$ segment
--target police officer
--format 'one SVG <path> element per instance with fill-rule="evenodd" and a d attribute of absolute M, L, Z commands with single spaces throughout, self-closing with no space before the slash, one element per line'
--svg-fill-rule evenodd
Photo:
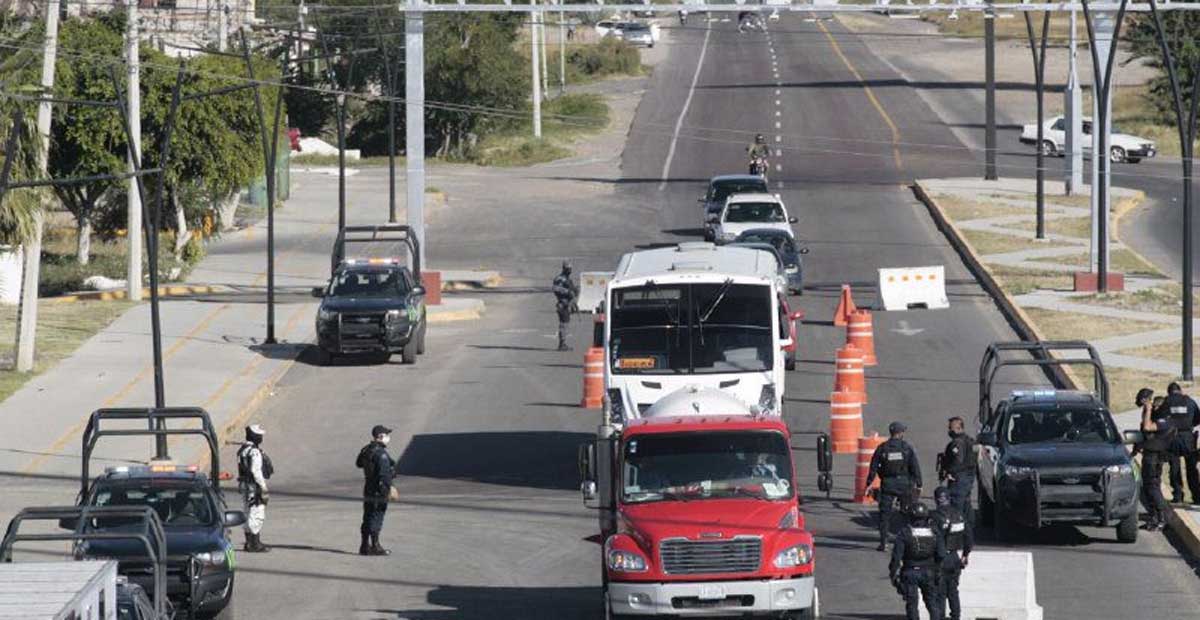
<path fill-rule="evenodd" d="M 907 620 L 918 620 L 920 601 L 922 597 L 931 620 L 942 620 L 943 614 L 940 593 L 939 568 L 947 554 L 944 539 L 931 523 L 930 511 L 924 503 L 914 502 L 909 510 L 910 523 L 898 533 L 889 565 L 889 572 L 892 584 L 905 600 Z"/>
<path fill-rule="evenodd" d="M 376 425 L 371 429 L 372 441 L 361 449 L 355 464 L 364 471 L 363 506 L 363 517 L 360 529 L 361 539 L 359 555 L 389 555 L 390 551 L 381 546 L 379 540 L 389 499 L 393 491 L 392 485 L 395 463 L 388 453 L 386 447 L 390 440 L 391 429 L 381 425 Z"/>
<path fill-rule="evenodd" d="M 1200 423 L 1200 409 L 1192 398 L 1184 394 L 1178 383 L 1173 382 L 1168 385 L 1166 398 L 1163 405 L 1166 409 L 1176 430 L 1175 440 L 1169 455 L 1169 478 L 1173 496 L 1172 501 L 1180 504 L 1183 500 L 1183 481 L 1185 477 L 1180 469 L 1181 460 L 1186 473 L 1186 482 L 1191 495 L 1193 504 L 1200 504 L 1200 472 L 1197 468 L 1198 463 L 1197 442 L 1193 429 Z"/>
<path fill-rule="evenodd" d="M 1135 397 L 1135 404 L 1142 409 L 1141 430 L 1145 438 L 1137 448 L 1142 454 L 1141 470 L 1142 488 L 1142 501 L 1149 514 L 1145 529 L 1149 531 L 1155 531 L 1164 527 L 1167 504 L 1161 490 L 1162 461 L 1167 457 L 1174 440 L 1175 428 L 1171 422 L 1165 407 L 1155 408 L 1153 402 L 1153 391 L 1148 388 L 1141 388 Z"/>
<path fill-rule="evenodd" d="M 267 481 L 273 473 L 273 465 L 261 447 L 265 434 L 262 426 L 255 424 L 245 427 L 245 441 L 237 451 L 239 489 L 243 499 L 243 505 L 247 518 L 244 528 L 245 539 L 244 550 L 248 552 L 267 552 L 271 549 L 261 542 L 261 533 L 265 520 L 266 505 L 270 502 Z"/>
<path fill-rule="evenodd" d="M 880 487 L 877 497 L 879 508 L 879 529 L 880 543 L 877 549 L 884 552 L 892 526 L 893 514 L 898 508 L 902 511 L 907 508 L 915 493 L 919 495 L 921 487 L 921 473 L 915 452 L 909 444 L 902 439 L 907 427 L 902 422 L 894 421 L 888 427 L 890 438 L 878 447 L 872 455 L 866 486 L 870 488 L 876 476 L 880 477 Z"/>
<path fill-rule="evenodd" d="M 944 540 L 946 551 L 946 555 L 940 566 L 941 582 L 940 586 L 941 602 L 939 607 L 945 615 L 947 601 L 949 605 L 949 619 L 954 620 L 961 620 L 961 606 L 959 596 L 959 580 L 963 569 L 968 565 L 969 557 L 974 545 L 973 530 L 970 522 L 953 502 L 953 493 L 945 487 L 938 486 L 934 492 L 936 507 L 932 517 L 933 524 Z"/>
<path fill-rule="evenodd" d="M 572 265 L 567 261 L 563 261 L 560 274 L 553 279 L 552 290 L 556 299 L 556 310 L 558 318 L 558 351 L 571 350 L 566 341 L 566 337 L 572 312 L 576 309 L 576 301 L 579 294 L 579 287 L 572 279 Z"/>
<path fill-rule="evenodd" d="M 974 486 L 977 460 L 974 440 L 966 434 L 963 418 L 955 416 L 948 419 L 948 433 L 950 440 L 941 456 L 939 478 L 946 485 L 950 501 L 958 510 L 967 522 L 972 522 L 971 492 Z"/>

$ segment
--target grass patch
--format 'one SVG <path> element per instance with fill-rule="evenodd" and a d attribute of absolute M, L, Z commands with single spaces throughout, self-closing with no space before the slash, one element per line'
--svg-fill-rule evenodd
<path fill-rule="evenodd" d="M 1046 233 L 1055 234 L 1087 240 L 1091 238 L 1091 218 L 1086 217 L 1078 218 L 1059 218 L 1046 220 Z M 1036 223 L 1032 221 L 1023 221 L 1006 226 L 1011 228 L 1029 231 L 1036 231 Z M 1110 239 L 1116 240 L 1115 235 L 1110 235 Z"/>
<path fill-rule="evenodd" d="M 947 35 L 961 37 L 984 37 L 984 19 L 982 11 L 962 11 L 957 13 L 958 19 L 950 19 L 950 12 L 930 12 L 921 14 L 921 19 L 938 27 L 940 33 Z M 1018 39 L 1027 43 L 1028 36 L 1025 18 L 1019 14 L 1001 12 L 995 22 L 995 31 L 997 39 Z M 1049 40 L 1068 37 L 1069 33 L 1070 21 L 1068 16 L 1060 15 L 1051 15 Z M 1035 37 L 1041 38 L 1041 15 L 1034 15 L 1034 29 Z"/>
<path fill-rule="evenodd" d="M 1113 119 L 1114 131 L 1119 129 L 1123 132 L 1154 141 L 1160 156 L 1180 157 L 1181 153 L 1177 130 L 1172 120 L 1165 120 L 1156 114 L 1155 105 L 1151 102 L 1149 86 L 1145 84 L 1138 85 L 1123 85 L 1112 92 Z M 1050 103 L 1047 113 L 1047 118 L 1062 113 L 1062 103 L 1060 98 L 1046 98 Z M 1090 90 L 1084 90 L 1083 95 L 1083 107 L 1086 115 L 1090 117 L 1092 107 Z"/>
<path fill-rule="evenodd" d="M 542 139 L 531 138 L 532 129 L 530 121 L 522 121 L 506 131 L 490 135 L 482 140 L 473 161 L 483 166 L 525 166 L 560 159 L 572 155 L 571 145 L 579 138 L 597 133 L 607 127 L 609 120 L 609 108 L 601 95 L 587 93 L 564 95 L 543 105 Z"/>
<path fill-rule="evenodd" d="M 936 194 L 934 198 L 946 216 L 953 220 L 960 222 L 969 220 L 1018 215 L 1024 214 L 1026 210 L 1004 204 L 966 200 L 951 194 Z"/>
<path fill-rule="evenodd" d="M 1166 384 L 1179 379 L 1173 374 L 1156 373 L 1133 369 L 1112 367 L 1106 367 L 1105 372 L 1110 384 L 1110 402 L 1114 413 L 1133 408 L 1134 397 L 1140 388 L 1147 387 L 1154 389 L 1156 395 L 1166 395 Z M 1190 391 L 1188 387 L 1184 386 L 1184 391 Z"/>
<path fill-rule="evenodd" d="M 1154 266 L 1136 254 L 1126 249 L 1119 249 L 1110 251 L 1110 268 L 1122 273 L 1158 276 L 1163 276 Z M 1078 266 L 1082 267 L 1088 265 L 1090 261 L 1090 255 L 1085 253 L 1071 255 L 1032 259 L 1035 262 L 1043 262 Z"/>
<path fill-rule="evenodd" d="M 291 155 L 290 165 L 294 167 L 313 166 L 331 166 L 335 167 L 339 165 L 339 157 L 335 155 L 311 154 Z M 388 156 L 380 156 L 364 157 L 356 160 L 346 159 L 346 168 L 370 167 L 387 166 L 389 162 Z M 402 166 L 404 162 L 404 157 L 397 155 L 395 159 L 397 166 Z"/>
<path fill-rule="evenodd" d="M 1180 315 L 1182 308 L 1182 301 L 1181 288 L 1178 283 L 1165 283 L 1159 286 L 1134 292 L 1123 292 L 1102 294 L 1098 293 L 1084 296 L 1075 297 L 1073 301 L 1122 309 L 1171 315 Z M 1200 303 L 1193 302 L 1193 316 L 1200 317 Z"/>
<path fill-rule="evenodd" d="M 1073 280 L 1070 274 L 1046 270 L 1037 270 L 1001 265 L 989 265 L 992 274 L 999 282 L 1002 288 L 1012 295 L 1021 295 L 1040 290 L 1070 290 L 1073 286 Z"/>
<path fill-rule="evenodd" d="M 54 229 L 48 231 L 44 239 L 40 273 L 39 296 L 48 297 L 84 290 L 83 281 L 90 276 L 99 275 L 114 279 L 124 279 L 127 274 L 127 242 L 123 237 L 109 242 L 94 240 L 91 247 L 91 259 L 89 264 L 81 265 L 76 259 L 76 238 L 74 229 Z M 174 282 L 185 278 L 192 266 L 204 256 L 203 244 L 198 241 L 191 245 L 193 249 L 184 251 L 184 260 L 176 260 L 173 254 L 174 233 L 164 233 L 160 235 L 158 259 L 160 276 L 163 282 Z M 145 270 L 147 262 L 143 256 L 143 266 Z M 171 277 L 172 272 L 176 272 L 175 277 Z"/>
<path fill-rule="evenodd" d="M 977 253 L 981 255 L 998 254 L 1033 249 L 1045 249 L 1050 246 L 1044 242 L 1040 243 L 1020 237 L 993 232 L 972 230 L 961 230 L 962 234 L 965 236 Z"/>
<path fill-rule="evenodd" d="M 1023 308 L 1026 313 L 1048 340 L 1068 340 L 1072 339 L 1095 340 L 1161 329 L 1162 324 L 1094 316 L 1086 316 L 1075 313 L 1050 310 L 1039 308 Z"/>
<path fill-rule="evenodd" d="M 7 338 L 0 350 L 0 359 L 3 359 L 4 369 L 0 371 L 0 400 L 6 399 L 33 377 L 56 365 L 60 361 L 71 355 L 83 342 L 107 326 L 135 303 L 126 301 L 87 301 L 74 303 L 44 303 L 39 306 L 34 373 L 20 373 L 11 369 L 14 356 L 13 340 Z M 15 334 L 17 307 L 0 306 L 0 333 Z"/>
<path fill-rule="evenodd" d="M 1118 353 L 1146 358 L 1174 362 L 1180 362 L 1182 354 L 1180 342 L 1171 342 L 1161 344 L 1135 348 L 1122 350 Z M 1195 351 L 1197 345 L 1200 344 L 1200 340 L 1193 340 L 1193 351 Z"/>

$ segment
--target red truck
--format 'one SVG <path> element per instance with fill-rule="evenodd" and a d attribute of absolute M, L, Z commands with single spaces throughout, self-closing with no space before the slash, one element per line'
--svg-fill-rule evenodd
<path fill-rule="evenodd" d="M 819 601 L 814 583 L 813 535 L 806 531 L 792 462 L 789 430 L 779 416 L 762 414 L 726 392 L 709 388 L 687 387 L 668 395 L 632 420 L 613 420 L 607 406 L 596 439 L 580 447 L 580 468 L 584 498 L 599 509 L 603 557 L 604 610 L 606 618 L 652 615 L 693 616 L 722 615 L 762 615 L 779 618 L 815 617 Z"/>

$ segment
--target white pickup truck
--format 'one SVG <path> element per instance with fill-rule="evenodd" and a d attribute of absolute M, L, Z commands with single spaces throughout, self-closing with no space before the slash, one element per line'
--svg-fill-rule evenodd
<path fill-rule="evenodd" d="M 1153 158 L 1158 151 L 1154 141 L 1121 132 L 1114 125 L 1110 137 L 1110 146 L 1109 153 L 1110 161 L 1114 163 L 1136 163 L 1145 158 Z M 1065 156 L 1066 138 L 1065 117 L 1057 116 L 1045 121 L 1042 143 L 1040 147 L 1045 155 Z M 1090 154 L 1092 146 L 1092 118 L 1084 118 L 1081 123 L 1083 137 L 1081 146 L 1085 155 Z M 1024 124 L 1020 139 L 1022 143 L 1037 145 L 1037 124 Z"/>

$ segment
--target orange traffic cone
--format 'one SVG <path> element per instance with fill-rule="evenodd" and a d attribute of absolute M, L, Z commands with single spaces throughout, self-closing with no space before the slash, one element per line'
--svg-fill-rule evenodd
<path fill-rule="evenodd" d="M 858 439 L 854 499 L 855 503 L 866 504 L 875 502 L 868 494 L 869 490 L 866 486 L 866 480 L 869 474 L 871 460 L 876 448 L 886 440 L 874 432 L 871 437 L 862 437 Z M 879 481 L 878 477 L 872 484 L 872 488 L 878 488 Z"/>
<path fill-rule="evenodd" d="M 583 395 L 581 403 L 581 408 L 597 409 L 602 407 L 604 390 L 604 349 L 597 347 L 590 347 L 585 354 L 583 385 Z"/>
<path fill-rule="evenodd" d="M 839 327 L 843 327 L 847 325 L 851 314 L 857 310 L 852 298 L 851 286 L 843 283 L 839 302 L 835 310 L 833 321 L 834 325 Z"/>
<path fill-rule="evenodd" d="M 830 400 L 831 420 L 830 435 L 833 453 L 853 453 L 856 448 L 858 439 L 863 433 L 862 405 L 859 399 L 861 394 L 846 389 L 831 393 Z"/>
<path fill-rule="evenodd" d="M 863 367 L 862 353 L 855 345 L 847 344 L 846 346 L 837 350 L 836 357 L 834 391 L 848 390 L 859 394 L 861 403 L 866 404 L 868 400 L 865 385 L 865 373 Z"/>
<path fill-rule="evenodd" d="M 846 343 L 858 347 L 862 352 L 864 366 L 875 366 L 877 362 L 873 340 L 873 323 L 871 313 L 867 310 L 856 310 L 852 314 L 847 327 L 847 334 Z"/>

